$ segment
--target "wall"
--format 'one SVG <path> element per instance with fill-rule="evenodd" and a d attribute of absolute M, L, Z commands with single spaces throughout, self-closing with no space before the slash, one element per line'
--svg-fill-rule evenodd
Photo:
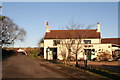
<path fill-rule="evenodd" d="M 90 50 L 95 49 L 95 52 L 92 53 L 91 58 L 91 59 L 96 58 L 99 52 L 101 52 L 108 51 L 110 55 L 111 54 L 112 56 L 112 44 L 81 44 L 81 46 L 80 44 L 81 48 L 79 52 L 78 53 L 78 59 L 84 58 L 84 52 L 85 54 L 84 49 L 92 49 Z M 64 54 L 65 52 L 68 56 L 68 51 L 63 49 L 65 49 L 65 48 L 64 44 L 62 47 L 62 45 L 58 45 L 58 57 L 61 61 L 63 59 L 61 55 L 62 51 L 60 50 L 64 50 Z M 92 47 L 86 47 L 84 46 L 89 46 L 89 45 Z M 75 56 L 75 54 L 74 54 L 71 56 Z"/>
<path fill-rule="evenodd" d="M 78 58 L 79 59 L 84 57 L 83 52 L 84 54 L 84 49 L 95 49 L 95 52 L 92 54 L 95 54 L 91 56 L 92 59 L 95 58 L 100 51 L 99 51 L 101 48 L 101 51 L 105 51 L 106 50 L 110 52 L 111 55 L 112 53 L 112 44 L 99 44 L 101 43 L 101 39 L 82 39 L 82 42 L 85 40 L 91 40 L 91 44 L 86 44 L 82 43 L 81 45 L 82 45 L 82 49 L 79 51 Z M 51 48 L 57 48 L 57 53 L 58 59 L 62 60 L 63 59 L 61 53 L 64 51 L 66 54 L 67 57 L 68 53 L 68 52 L 65 46 L 60 47 L 62 46 L 61 45 L 53 46 L 53 39 L 45 39 L 44 42 L 44 59 L 47 59 L 46 54 L 47 56 L 46 50 L 48 47 Z M 48 57 L 49 60 L 52 59 L 52 55 L 51 57 L 52 52 L 49 52 Z M 85 47 L 85 45 L 92 45 L 92 47 Z"/>
<path fill-rule="evenodd" d="M 44 42 L 44 59 L 47 59 L 46 55 L 47 57 L 47 55 L 46 51 L 49 46 L 49 48 L 53 47 L 51 48 L 56 48 L 58 46 L 53 46 L 53 40 L 51 39 L 45 39 Z M 48 59 L 52 59 L 51 54 L 52 53 L 48 53 Z"/>

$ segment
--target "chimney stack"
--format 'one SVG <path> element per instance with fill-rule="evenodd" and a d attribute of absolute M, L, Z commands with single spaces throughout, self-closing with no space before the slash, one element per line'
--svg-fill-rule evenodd
<path fill-rule="evenodd" d="M 46 26 L 46 32 L 50 32 L 50 26 L 48 26 L 48 22 L 45 22 Z"/>
<path fill-rule="evenodd" d="M 46 25 L 48 25 L 48 22 L 46 22 Z"/>
<path fill-rule="evenodd" d="M 100 32 L 100 23 L 98 21 L 97 26 L 97 32 Z"/>

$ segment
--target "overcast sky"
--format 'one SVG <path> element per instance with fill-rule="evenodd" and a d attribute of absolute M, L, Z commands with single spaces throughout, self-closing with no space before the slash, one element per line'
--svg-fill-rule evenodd
<path fill-rule="evenodd" d="M 45 33 L 45 21 L 48 21 L 50 26 L 51 31 L 52 30 L 59 29 L 59 27 L 64 27 L 68 25 L 70 20 L 74 20 L 74 22 L 81 24 L 85 26 L 93 24 L 96 25 L 96 26 L 92 27 L 96 30 L 97 26 L 98 21 L 101 25 L 101 37 L 105 38 L 112 37 L 118 37 L 118 3 L 116 2 L 3 2 L 2 4 L 3 8 L 3 12 L 2 10 L 3 15 L 10 17 L 15 23 L 21 27 L 23 27 L 27 32 L 27 36 L 24 42 L 17 42 L 15 45 L 15 47 L 20 47 L 18 46 L 25 47 L 32 47 L 37 46 L 37 41 L 38 43 L 39 39 L 43 37 Z"/>

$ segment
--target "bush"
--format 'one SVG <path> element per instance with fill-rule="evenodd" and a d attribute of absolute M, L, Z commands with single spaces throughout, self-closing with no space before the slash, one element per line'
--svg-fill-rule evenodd
<path fill-rule="evenodd" d="M 2 49 L 2 60 L 3 60 L 11 56 L 16 55 L 15 53 L 17 53 L 13 50 L 8 50 Z"/>
<path fill-rule="evenodd" d="M 109 55 L 111 54 L 107 51 L 103 51 L 105 52 L 100 52 L 98 55 L 96 60 L 99 61 L 112 61 L 112 55 Z"/>

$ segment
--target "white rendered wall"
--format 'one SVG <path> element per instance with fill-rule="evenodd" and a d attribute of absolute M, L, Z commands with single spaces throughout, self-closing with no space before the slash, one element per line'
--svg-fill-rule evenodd
<path fill-rule="evenodd" d="M 46 57 L 47 53 L 46 53 L 46 50 L 48 47 L 53 47 L 53 40 L 49 39 L 46 40 L 46 39 L 44 40 L 44 59 L 46 59 L 47 57 Z M 49 57 L 51 57 L 51 55 L 48 53 L 48 59 L 50 59 Z M 50 55 L 50 56 L 49 55 Z"/>
<path fill-rule="evenodd" d="M 99 49 L 103 50 L 104 52 L 106 50 L 110 52 L 111 55 L 112 53 L 112 44 L 101 44 L 100 45 L 101 41 L 100 39 L 82 39 L 82 41 L 87 40 L 91 40 L 91 44 L 82 44 L 83 46 L 81 50 L 78 55 L 78 59 L 81 58 L 85 57 L 83 56 L 84 50 L 85 49 L 95 49 L 95 51 L 94 55 L 91 56 L 91 58 L 95 58 L 97 55 L 99 51 Z M 59 46 L 61 45 L 53 46 L 53 39 L 45 39 L 44 42 L 44 59 L 46 59 L 46 48 L 51 47 L 49 48 L 53 47 L 51 48 L 57 48 L 57 58 L 61 60 L 63 59 L 61 54 L 61 50 L 65 50 L 63 51 L 67 54 L 65 55 L 68 55 L 68 52 L 65 46 L 62 46 L 62 48 Z M 52 52 L 50 53 L 49 51 L 48 55 L 48 59 L 50 60 L 53 59 L 52 54 L 51 56 Z M 84 47 L 84 45 L 93 45 L 93 47 Z"/>
<path fill-rule="evenodd" d="M 98 53 L 104 51 L 102 52 L 106 51 L 110 52 L 108 53 L 112 55 L 112 48 L 111 44 L 84 44 L 81 46 L 83 46 L 80 50 L 78 54 L 78 59 L 83 58 L 84 58 L 84 49 L 95 49 L 95 51 L 96 52 L 92 53 L 91 58 L 92 59 L 97 57 Z M 61 50 L 66 48 L 64 46 L 62 47 L 61 48 L 59 44 L 58 46 L 58 59 L 62 60 L 63 59 L 61 55 Z M 93 45 L 93 47 L 84 47 L 84 45 Z M 67 49 L 66 51 L 64 50 L 67 55 L 68 53 Z M 72 55 L 72 56 L 76 56 L 74 55 L 76 54 Z M 98 50 L 101 49 L 101 51 Z M 94 55 L 93 56 L 93 54 L 94 54 Z"/>

